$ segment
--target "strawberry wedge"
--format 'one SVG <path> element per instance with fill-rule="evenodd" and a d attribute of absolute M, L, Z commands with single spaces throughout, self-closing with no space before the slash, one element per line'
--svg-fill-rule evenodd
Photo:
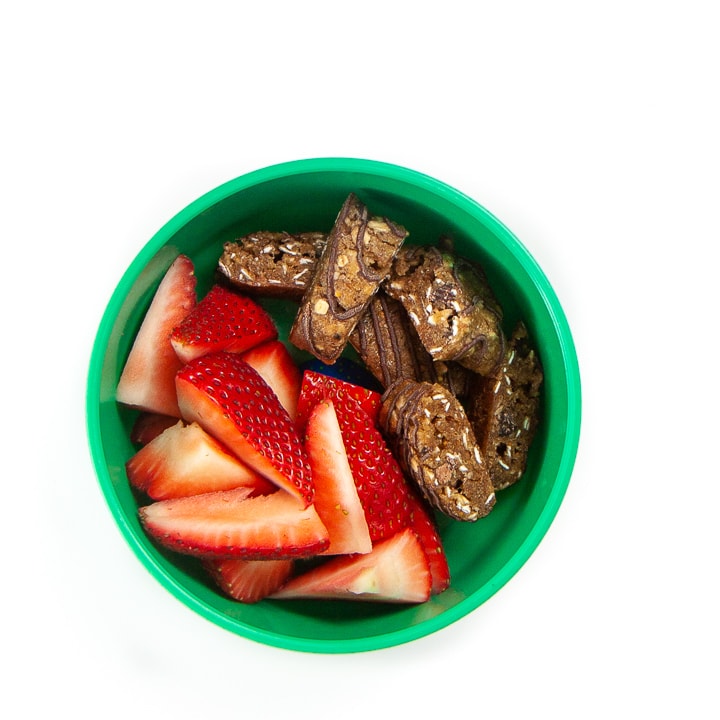
<path fill-rule="evenodd" d="M 449 587 L 451 579 L 450 571 L 447 558 L 436 523 L 431 511 L 425 503 L 412 492 L 409 497 L 411 513 L 410 526 L 416 533 L 427 559 L 431 575 L 431 594 L 436 595 L 441 593 Z"/>
<path fill-rule="evenodd" d="M 175 389 L 175 375 L 182 365 L 174 350 L 170 338 L 173 328 L 180 323 L 196 304 L 196 281 L 193 262 L 185 255 L 179 255 L 168 269 L 157 289 L 135 339 L 117 386 L 116 399 L 120 403 L 146 411 L 179 418 L 179 411 Z"/>
<path fill-rule="evenodd" d="M 275 490 L 275 486 L 258 473 L 242 463 L 225 449 L 196 423 L 185 425 L 178 420 L 175 425 L 165 430 L 134 454 L 126 464 L 126 472 L 131 485 L 155 500 L 174 498 L 222 490 L 228 490 L 243 486 L 251 488 L 257 494 L 266 494 Z"/>
<path fill-rule="evenodd" d="M 331 555 L 371 552 L 372 546 L 368 525 L 357 491 L 343 443 L 342 436 L 332 402 L 322 402 L 317 405 L 308 420 L 306 434 L 306 446 L 312 470 L 315 493 L 314 505 L 330 536 L 330 545 L 325 554 Z"/>
<path fill-rule="evenodd" d="M 295 425 L 276 395 L 260 374 L 237 354 L 223 351 L 199 357 L 184 366 L 176 376 L 177 396 L 182 417 L 187 423 L 196 422 L 232 452 L 244 463 L 279 487 L 301 500 L 304 506 L 309 506 L 314 496 L 312 474 L 306 451 Z"/>
<path fill-rule="evenodd" d="M 285 345 L 279 339 L 263 343 L 241 354 L 242 358 L 255 369 L 274 391 L 283 406 L 294 421 L 296 417 L 302 378 L 302 374 Z"/>
<path fill-rule="evenodd" d="M 326 399 L 332 400 L 337 408 L 342 408 L 349 403 L 353 408 L 356 401 L 376 424 L 381 402 L 381 394 L 375 391 L 338 378 L 316 371 L 307 369 L 303 372 L 299 396 L 297 412 L 297 424 L 302 429 L 307 421 L 308 416 L 318 402 Z"/>
<path fill-rule="evenodd" d="M 202 355 L 223 350 L 234 352 L 242 352 L 263 342 L 277 338 L 277 329 L 268 313 L 251 298 L 232 291 L 220 285 L 214 285 L 189 314 L 172 331 L 171 342 L 178 357 L 182 362 L 186 363 Z"/>
<path fill-rule="evenodd" d="M 143 446 L 147 444 L 167 429 L 178 423 L 178 417 L 163 415 L 157 413 L 145 412 L 141 412 L 136 419 L 130 433 L 130 439 L 134 444 Z"/>
<path fill-rule="evenodd" d="M 344 599 L 398 603 L 420 603 L 429 599 L 431 592 L 431 578 L 427 560 L 417 536 L 408 528 L 375 545 L 371 553 L 363 555 L 340 556 L 291 579 L 279 590 L 269 597 L 277 599 Z"/>
<path fill-rule="evenodd" d="M 401 469 L 382 435 L 371 418 L 356 399 L 347 396 L 343 401 L 334 402 L 345 448 L 359 497 L 364 510 L 373 543 L 388 537 L 408 526 L 410 519 L 409 486 Z"/>
<path fill-rule="evenodd" d="M 148 533 L 160 544 L 179 553 L 197 556 L 239 557 L 248 560 L 274 560 L 313 556 L 325 550 L 329 545 L 328 533 L 313 506 L 303 507 L 295 497 L 283 491 L 275 491 L 272 495 L 248 497 L 250 491 L 247 487 L 175 499 L 159 501 L 139 509 L 141 523 Z"/>
<path fill-rule="evenodd" d="M 247 604 L 255 603 L 276 591 L 288 580 L 294 564 L 294 560 L 247 560 L 235 558 L 208 558 L 204 563 L 205 569 L 216 584 L 225 594 L 236 600 Z"/>
<path fill-rule="evenodd" d="M 375 391 L 311 370 L 304 370 L 296 420 L 300 432 L 304 432 L 309 416 L 319 402 L 332 401 L 340 427 L 347 456 L 360 500 L 365 512 L 372 542 L 387 538 L 407 526 L 409 522 L 408 485 L 401 469 L 376 424 L 381 399 L 381 395 Z"/>

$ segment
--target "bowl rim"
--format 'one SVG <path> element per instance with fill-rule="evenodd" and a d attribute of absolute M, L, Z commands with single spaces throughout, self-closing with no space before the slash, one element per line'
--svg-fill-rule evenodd
<path fill-rule="evenodd" d="M 234 633 L 264 644 L 290 650 L 320 653 L 347 653 L 382 649 L 418 639 L 450 625 L 479 607 L 508 582 L 528 560 L 543 539 L 558 512 L 570 481 L 579 446 L 582 402 L 578 357 L 570 328 L 562 306 L 546 275 L 519 239 L 498 219 L 476 200 L 442 181 L 407 167 L 377 160 L 347 157 L 319 157 L 282 162 L 245 173 L 212 189 L 187 205 L 163 225 L 142 247 L 121 276 L 105 308 L 93 343 L 87 375 L 86 402 L 86 428 L 90 454 L 105 501 L 123 536 L 139 559 L 164 588 L 201 616 Z M 542 298 L 560 347 L 568 399 L 563 446 L 554 483 L 542 511 L 521 545 L 489 581 L 452 607 L 401 630 L 359 638 L 336 640 L 304 638 L 263 630 L 229 617 L 208 606 L 162 570 L 135 537 L 134 532 L 120 512 L 118 504 L 111 502 L 113 490 L 110 474 L 105 464 L 99 414 L 102 370 L 113 322 L 128 291 L 142 269 L 179 229 L 210 207 L 236 193 L 252 186 L 292 175 L 328 172 L 354 172 L 380 176 L 423 189 L 444 199 L 489 226 L 524 269 Z"/>

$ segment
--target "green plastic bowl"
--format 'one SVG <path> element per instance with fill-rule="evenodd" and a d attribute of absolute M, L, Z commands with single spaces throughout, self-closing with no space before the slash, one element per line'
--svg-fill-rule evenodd
<path fill-rule="evenodd" d="M 90 362 L 87 395 L 87 423 L 91 453 L 101 487 L 112 514 L 128 544 L 153 576 L 174 596 L 208 620 L 243 637 L 277 647 L 308 652 L 343 653 L 372 650 L 401 644 L 440 630 L 479 607 L 519 570 L 541 541 L 558 511 L 571 475 L 579 440 L 581 400 L 578 364 L 571 333 L 559 301 L 540 267 L 508 229 L 475 201 L 435 179 L 403 167 L 368 160 L 331 158 L 293 161 L 251 172 L 211 190 L 176 215 L 144 246 L 119 281 L 100 323 Z M 178 253 L 185 253 L 195 262 L 199 294 L 209 288 L 224 241 L 261 229 L 295 231 L 329 229 L 349 191 L 357 193 L 374 214 L 385 214 L 409 229 L 412 243 L 433 243 L 444 232 L 453 236 L 459 252 L 480 261 L 505 312 L 506 328 L 522 317 L 538 346 L 545 373 L 542 403 L 542 422 L 532 447 L 525 476 L 518 484 L 500 493 L 493 513 L 473 524 L 439 518 L 452 576 L 451 588 L 419 607 L 332 601 L 266 601 L 246 606 L 222 596 L 205 578 L 196 561 L 159 550 L 144 533 L 137 518 L 137 503 L 125 475 L 124 465 L 135 450 L 128 435 L 136 414 L 114 402 L 115 390 L 126 356 L 159 281 Z M 284 303 L 271 306 L 282 335 L 287 333 L 293 314 Z"/>

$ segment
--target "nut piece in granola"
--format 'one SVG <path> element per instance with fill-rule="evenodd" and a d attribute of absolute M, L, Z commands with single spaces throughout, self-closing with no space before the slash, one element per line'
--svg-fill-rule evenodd
<path fill-rule="evenodd" d="M 414 325 L 423 344 L 435 361 L 455 361 L 476 373 L 488 374 L 498 366 L 504 354 L 505 341 L 501 325 L 502 313 L 481 269 L 475 264 L 447 250 L 436 247 L 406 246 L 397 254 L 389 278 L 383 285 L 387 293 L 402 303 Z"/>
<path fill-rule="evenodd" d="M 496 372 L 487 377 L 479 377 L 467 401 L 467 412 L 488 467 L 494 488 L 500 490 L 509 487 L 521 478 L 525 470 L 529 449 L 539 423 L 540 399 L 540 390 L 543 379 L 543 372 L 540 360 L 529 338 L 525 325 L 519 321 L 509 339 L 507 351 L 503 362 Z"/>
<path fill-rule="evenodd" d="M 307 288 L 328 236 L 320 232 L 306 232 L 295 234 L 283 232 L 259 231 L 226 243 L 218 262 L 218 272 L 233 285 L 249 294 L 300 299 Z"/>
<path fill-rule="evenodd" d="M 486 464 L 476 443 L 472 428 L 462 406 L 452 393 L 439 384 L 400 379 L 384 392 L 379 418 L 380 425 L 403 470 L 414 482 L 427 501 L 439 511 L 457 520 L 472 522 L 487 515 L 495 505 L 495 495 Z"/>
<path fill-rule="evenodd" d="M 289 339 L 299 349 L 306 350 L 327 364 L 333 364 L 343 351 L 350 335 L 382 282 L 388 275 L 392 262 L 408 233 L 406 229 L 383 217 L 371 217 L 367 208 L 352 192 L 341 208 L 316 267 L 311 281 L 302 298 L 299 310 L 291 329 Z"/>

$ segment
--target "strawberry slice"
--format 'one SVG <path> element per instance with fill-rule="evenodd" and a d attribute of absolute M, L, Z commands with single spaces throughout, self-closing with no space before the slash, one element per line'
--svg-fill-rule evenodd
<path fill-rule="evenodd" d="M 185 255 L 179 255 L 171 265 L 159 285 L 144 318 L 121 374 L 116 393 L 117 402 L 150 412 L 179 417 L 179 411 L 175 389 L 175 375 L 182 363 L 178 358 L 170 341 L 170 335 L 174 327 L 180 323 L 196 304 L 196 281 L 193 262 Z"/>
<path fill-rule="evenodd" d="M 262 307 L 249 297 L 232 291 L 220 285 L 214 285 L 189 314 L 172 330 L 171 343 L 179 359 L 184 363 L 206 354 L 223 350 L 234 352 L 242 352 L 263 342 L 277 338 L 277 329 L 270 316 Z"/>
<path fill-rule="evenodd" d="M 293 560 L 247 560 L 235 558 L 208 558 L 204 563 L 207 572 L 219 588 L 230 597 L 246 604 L 255 603 L 276 591 L 289 579 L 293 566 Z"/>
<path fill-rule="evenodd" d="M 214 555 L 226 557 L 240 557 L 248 560 L 275 559 L 288 559 L 312 556 L 324 551 L 329 545 L 329 535 L 312 505 L 305 507 L 295 497 L 284 491 L 249 497 L 250 489 L 242 487 L 234 489 L 159 501 L 139 509 L 140 520 L 146 531 L 161 545 L 180 553 L 198 556 Z"/>
<path fill-rule="evenodd" d="M 411 517 L 410 526 L 416 533 L 428 561 L 431 577 L 431 594 L 435 595 L 441 593 L 449 587 L 451 578 L 448 562 L 437 526 L 431 511 L 425 503 L 412 492 L 410 498 Z"/>
<path fill-rule="evenodd" d="M 275 490 L 275 486 L 258 473 L 242 463 L 225 449 L 195 422 L 185 426 L 181 420 L 167 429 L 147 444 L 131 457 L 126 464 L 126 471 L 131 485 L 155 500 L 181 497 L 244 486 L 253 489 L 256 494 L 266 494 Z"/>
<path fill-rule="evenodd" d="M 350 400 L 358 402 L 362 408 L 375 423 L 376 423 L 381 403 L 381 394 L 375 391 L 339 378 L 324 374 L 317 371 L 306 369 L 303 373 L 299 396 L 296 422 L 302 430 L 311 411 L 322 400 L 332 400 L 336 408 L 343 405 Z"/>
<path fill-rule="evenodd" d="M 136 419 L 130 433 L 130 438 L 133 443 L 139 445 L 145 445 L 151 441 L 165 430 L 178 422 L 178 417 L 163 415 L 157 413 L 141 412 Z"/>
<path fill-rule="evenodd" d="M 380 431 L 358 401 L 346 395 L 343 401 L 334 404 L 341 430 L 343 441 L 360 500 L 363 507 L 373 543 L 390 536 L 409 525 L 410 519 L 409 486 L 402 471 Z"/>
<path fill-rule="evenodd" d="M 302 378 L 302 374 L 285 345 L 278 339 L 261 344 L 241 354 L 242 358 L 255 369 L 274 391 L 292 419 L 296 418 Z"/>
<path fill-rule="evenodd" d="M 431 576 L 427 560 L 419 540 L 409 527 L 393 536 L 377 544 L 370 553 L 362 555 L 338 556 L 291 579 L 279 590 L 269 596 L 276 599 L 345 599 L 399 603 L 422 603 L 431 596 Z"/>
<path fill-rule="evenodd" d="M 182 416 L 187 422 L 196 422 L 232 452 L 243 462 L 278 486 L 300 499 L 306 507 L 312 502 L 314 491 L 308 457 L 295 425 L 273 391 L 256 370 L 235 353 L 219 352 L 196 358 L 181 369 L 176 378 L 177 395 Z"/>
<path fill-rule="evenodd" d="M 314 505 L 330 536 L 330 545 L 325 554 L 369 553 L 372 547 L 368 526 L 351 471 L 334 407 L 331 402 L 322 402 L 315 407 L 308 420 L 306 434 L 306 446 L 312 471 L 315 493 Z"/>
<path fill-rule="evenodd" d="M 301 369 L 313 371 L 342 380 L 355 385 L 374 390 L 382 394 L 384 389 L 377 379 L 361 361 L 357 361 L 341 355 L 333 364 L 329 365 L 314 357 L 302 362 Z"/>

